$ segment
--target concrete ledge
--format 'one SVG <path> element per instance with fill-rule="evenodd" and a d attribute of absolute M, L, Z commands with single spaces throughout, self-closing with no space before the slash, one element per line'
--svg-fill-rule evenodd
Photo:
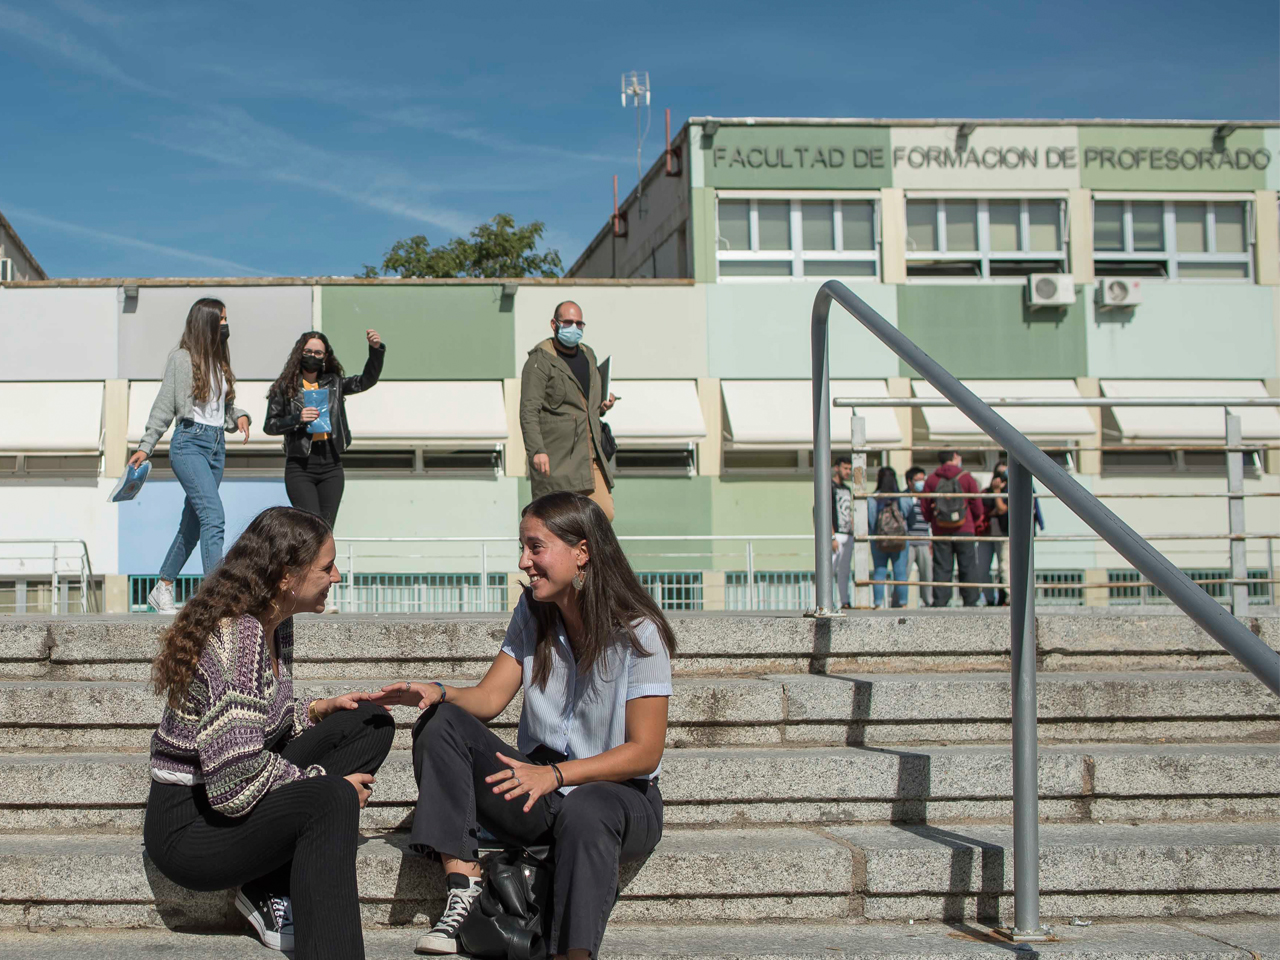
<path fill-rule="evenodd" d="M 670 957 L 728 960 L 767 958 L 774 960 L 881 960 L 927 957 L 931 960 L 1008 960 L 1011 946 L 994 939 L 984 927 L 930 923 L 784 923 L 764 925 L 644 925 L 611 921 L 606 931 L 601 953 L 613 960 L 647 960 Z M 1044 955 L 1083 960 L 1243 960 L 1280 955 L 1280 931 L 1274 923 L 1157 922 L 1100 924 L 1087 928 L 1064 926 L 1054 929 L 1059 941 L 1043 950 Z M 228 935 L 201 935 L 163 930 L 61 930 L 54 933 L 0 932 L 0 960 L 68 960 L 90 956 L 103 960 L 131 960 L 138 957 L 182 957 L 188 960 L 268 960 L 275 956 L 247 933 Z M 365 945 L 367 960 L 402 960 L 411 954 L 416 933 L 402 930 L 366 930 Z"/>

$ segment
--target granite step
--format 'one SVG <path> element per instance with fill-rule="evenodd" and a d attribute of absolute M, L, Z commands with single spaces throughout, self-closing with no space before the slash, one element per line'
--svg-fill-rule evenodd
<path fill-rule="evenodd" d="M 710 924 L 644 925 L 614 922 L 607 926 L 600 954 L 610 960 L 656 960 L 675 956 L 703 960 L 883 960 L 926 958 L 930 960 L 1008 960 L 1014 949 L 984 926 L 931 923 L 826 923 L 751 925 Z M 1063 925 L 1054 929 L 1055 944 L 1016 952 L 1025 957 L 1050 956 L 1071 960 L 1255 960 L 1280 956 L 1280 925 L 1264 922 L 1157 921 L 1102 923 L 1086 926 Z M 87 956 L 108 960 L 182 957 L 186 960 L 271 960 L 280 957 L 248 934 L 197 934 L 159 929 L 131 930 L 66 930 L 52 932 L 0 931 L 0 960 L 80 960 Z M 367 960 L 403 960 L 413 956 L 415 932 L 402 930 L 366 930 L 364 939 Z"/>
<path fill-rule="evenodd" d="M 1007 610 L 863 611 L 841 618 L 818 620 L 791 615 L 671 615 L 679 646 L 674 666 L 677 675 L 748 675 L 764 673 L 1006 671 L 1011 630 Z M 479 677 L 500 648 L 508 618 L 490 616 L 344 615 L 298 617 L 296 640 L 298 677 L 361 680 L 391 676 Z M 1115 670 L 1239 669 L 1237 663 L 1190 621 L 1173 609 L 1136 612 L 1116 608 L 1043 613 L 1037 619 L 1037 643 L 1043 671 Z M 170 619 L 157 615 L 126 616 L 6 617 L 0 623 L 0 679 L 41 678 L 59 680 L 146 680 L 158 637 Z M 1250 629 L 1280 650 L 1280 618 L 1270 615 L 1245 618 Z"/>
<path fill-rule="evenodd" d="M 997 826 L 940 827 L 919 825 L 812 828 L 670 829 L 647 862 L 625 868 L 615 920 L 648 923 L 811 921 L 824 920 L 1007 920 L 1013 906 L 1011 829 Z M 1041 828 L 1041 905 L 1044 918 L 1280 917 L 1280 835 L 1255 825 L 1183 824 L 1150 826 L 1046 825 Z M 173 886 L 145 857 L 137 836 L 8 835 L 0 837 L 0 926 L 37 928 L 70 926 L 234 930 L 242 928 L 227 892 L 198 894 Z M 443 902 L 442 876 L 437 862 L 406 854 L 404 833 L 366 838 L 356 854 L 363 918 L 368 927 L 430 924 Z"/>
<path fill-rule="evenodd" d="M 667 824 L 716 826 L 762 824 L 947 823 L 1008 821 L 1012 815 L 1010 748 L 1006 744 L 903 749 L 856 747 L 684 748 L 666 753 L 662 783 Z M 1170 745 L 1086 744 L 1043 747 L 1040 754 L 1040 815 L 1045 822 L 1107 822 L 1250 821 L 1272 824 L 1280 807 L 1280 744 Z M 66 831 L 139 832 L 150 783 L 145 753 L 66 754 L 0 756 L 0 831 Z M 395 750 L 381 769 L 376 797 L 362 814 L 365 830 L 408 828 L 417 793 L 409 751 Z"/>
<path fill-rule="evenodd" d="M 1008 741 L 1011 685 L 1006 674 L 944 674 L 772 675 L 753 678 L 677 677 L 667 741 L 670 747 L 834 744 L 879 746 Z M 1231 671 L 1171 671 L 1138 673 L 1057 673 L 1041 675 L 1038 686 L 1040 743 L 1103 742 L 1280 742 L 1280 701 L 1247 673 Z M 161 701 L 140 681 L 0 681 L 0 753 L 144 751 L 161 713 Z M 353 688 L 347 681 L 303 681 L 296 684 L 299 697 L 327 696 Z M 511 736 L 519 715 L 520 695 L 493 723 L 500 735 Z M 407 747 L 416 709 L 396 707 L 398 745 Z M 362 686 L 374 689 L 393 678 L 367 680 Z"/>

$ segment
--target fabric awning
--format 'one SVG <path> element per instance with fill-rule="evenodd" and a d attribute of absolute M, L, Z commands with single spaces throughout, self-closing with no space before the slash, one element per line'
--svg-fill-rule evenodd
<path fill-rule="evenodd" d="M 242 444 L 239 435 L 226 435 L 227 452 L 280 448 L 281 438 L 277 436 L 267 436 L 262 429 L 267 409 L 266 394 L 271 385 L 271 381 L 236 380 L 234 406 L 244 410 L 250 415 L 251 424 L 249 444 Z M 160 381 L 131 381 L 129 389 L 128 430 L 127 436 L 131 451 L 141 441 L 151 409 L 161 385 Z M 167 447 L 172 437 L 172 423 L 157 443 L 157 447 Z"/>
<path fill-rule="evenodd" d="M 404 447 L 493 448 L 508 441 L 508 430 L 502 381 L 382 381 L 369 391 L 347 398 L 346 407 L 353 448 Z"/>
<path fill-rule="evenodd" d="M 1220 408 L 1210 407 L 1115 407 L 1112 412 L 1123 442 L 1180 440 L 1213 443 L 1225 443 L 1224 411 Z M 1268 396 L 1262 381 L 1254 380 L 1101 380 L 1102 395 L 1112 398 L 1212 397 L 1231 398 L 1264 398 Z M 1240 415 L 1244 440 L 1270 440 L 1280 438 L 1280 407 L 1228 407 L 1229 412 Z"/>
<path fill-rule="evenodd" d="M 706 429 L 695 380 L 628 380 L 612 382 L 611 390 L 620 398 L 605 418 L 620 448 L 687 446 L 705 439 Z"/>
<path fill-rule="evenodd" d="M 721 385 L 725 412 L 724 435 L 735 449 L 791 449 L 812 448 L 812 386 L 809 380 L 724 380 Z M 867 408 L 855 411 L 865 418 L 868 444 L 899 444 L 903 439 L 896 414 L 891 408 Z M 851 398 L 879 399 L 888 397 L 887 383 L 882 380 L 831 380 L 830 395 L 832 399 Z M 848 407 L 833 408 L 831 414 L 831 435 L 833 443 L 843 446 L 849 443 L 852 412 Z"/>
<path fill-rule="evenodd" d="M 0 421 L 0 452 L 42 454 L 97 454 L 101 449 L 103 426 L 104 383 L 100 381 L 84 382 L 0 382 L 0 407 L 6 414 Z"/>
<path fill-rule="evenodd" d="M 1089 410 L 1083 407 L 1004 407 L 995 405 L 996 412 L 1027 437 L 1042 439 L 1078 439 L 1095 435 L 1096 426 Z M 1074 380 L 962 380 L 981 400 L 1062 398 L 1079 399 L 1081 395 Z M 921 407 L 923 418 L 930 441 L 986 442 L 986 435 L 955 407 Z M 914 396 L 935 398 L 942 396 L 929 382 L 917 380 L 912 383 Z"/>

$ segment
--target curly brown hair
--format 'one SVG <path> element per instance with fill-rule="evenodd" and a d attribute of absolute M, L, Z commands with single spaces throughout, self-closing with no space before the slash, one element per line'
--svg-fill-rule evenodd
<path fill-rule="evenodd" d="M 318 377 L 328 374 L 336 374 L 341 379 L 344 375 L 344 371 L 335 354 L 327 337 L 321 331 L 306 331 L 300 336 L 291 350 L 280 375 L 268 390 L 268 397 L 276 394 L 287 400 L 291 400 L 297 396 L 302 372 L 301 364 L 304 347 L 311 339 L 319 339 L 324 345 L 326 353 L 322 369 L 313 376 Z"/>
<path fill-rule="evenodd" d="M 189 599 L 160 639 L 160 652 L 153 663 L 152 677 L 155 694 L 166 696 L 168 704 L 175 709 L 182 706 L 208 639 L 222 620 L 247 614 L 261 618 L 278 599 L 280 583 L 288 571 L 309 568 L 332 533 L 327 523 L 317 516 L 292 507 L 271 507 L 256 516 L 228 551 L 220 565 L 206 577 L 195 595 Z"/>

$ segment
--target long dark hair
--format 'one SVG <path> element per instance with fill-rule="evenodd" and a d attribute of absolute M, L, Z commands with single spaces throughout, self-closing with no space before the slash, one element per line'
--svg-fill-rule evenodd
<path fill-rule="evenodd" d="M 277 596 L 279 584 L 289 570 L 310 567 L 332 531 L 323 519 L 299 509 L 280 506 L 268 508 L 253 519 L 212 574 L 207 575 L 196 594 L 188 600 L 160 639 L 160 652 L 152 664 L 152 680 L 156 695 L 166 695 L 169 705 L 178 709 L 184 701 L 207 641 L 222 620 L 248 614 L 259 618 L 268 613 Z"/>
<path fill-rule="evenodd" d="M 572 492 L 554 492 L 536 499 L 522 510 L 522 517 L 536 517 L 555 536 L 572 547 L 586 540 L 591 558 L 584 569 L 585 582 L 577 597 L 584 630 L 574 651 L 580 673 L 588 675 L 612 644 L 627 641 L 638 655 L 649 656 L 639 640 L 632 622 L 647 619 L 655 625 L 669 655 L 674 656 L 676 647 L 674 634 L 660 607 L 641 584 L 630 565 L 603 510 L 589 498 Z M 558 613 L 556 604 L 534 600 L 531 587 L 524 586 L 524 596 L 538 623 L 538 638 L 534 658 L 533 681 L 544 690 L 550 673 Z"/>
<path fill-rule="evenodd" d="M 316 373 L 316 377 L 334 373 L 340 378 L 344 375 L 343 369 L 336 356 L 327 337 L 319 331 L 308 331 L 301 335 L 292 348 L 279 377 L 269 389 L 268 395 L 278 395 L 290 401 L 297 396 L 302 369 L 301 364 L 304 347 L 311 339 L 319 339 L 325 346 L 325 358 L 322 370 Z"/>
<path fill-rule="evenodd" d="M 201 298 L 193 304 L 187 316 L 183 333 L 178 346 L 188 352 L 192 366 L 192 396 L 195 401 L 203 404 L 211 398 L 216 368 L 226 386 L 226 405 L 230 405 L 235 400 L 234 379 L 230 363 L 229 344 L 222 343 L 220 335 L 221 317 L 226 305 L 216 298 Z"/>
<path fill-rule="evenodd" d="M 896 493 L 900 492 L 897 479 L 897 474 L 893 467 L 885 465 L 879 468 L 875 492 L 880 493 Z"/>

